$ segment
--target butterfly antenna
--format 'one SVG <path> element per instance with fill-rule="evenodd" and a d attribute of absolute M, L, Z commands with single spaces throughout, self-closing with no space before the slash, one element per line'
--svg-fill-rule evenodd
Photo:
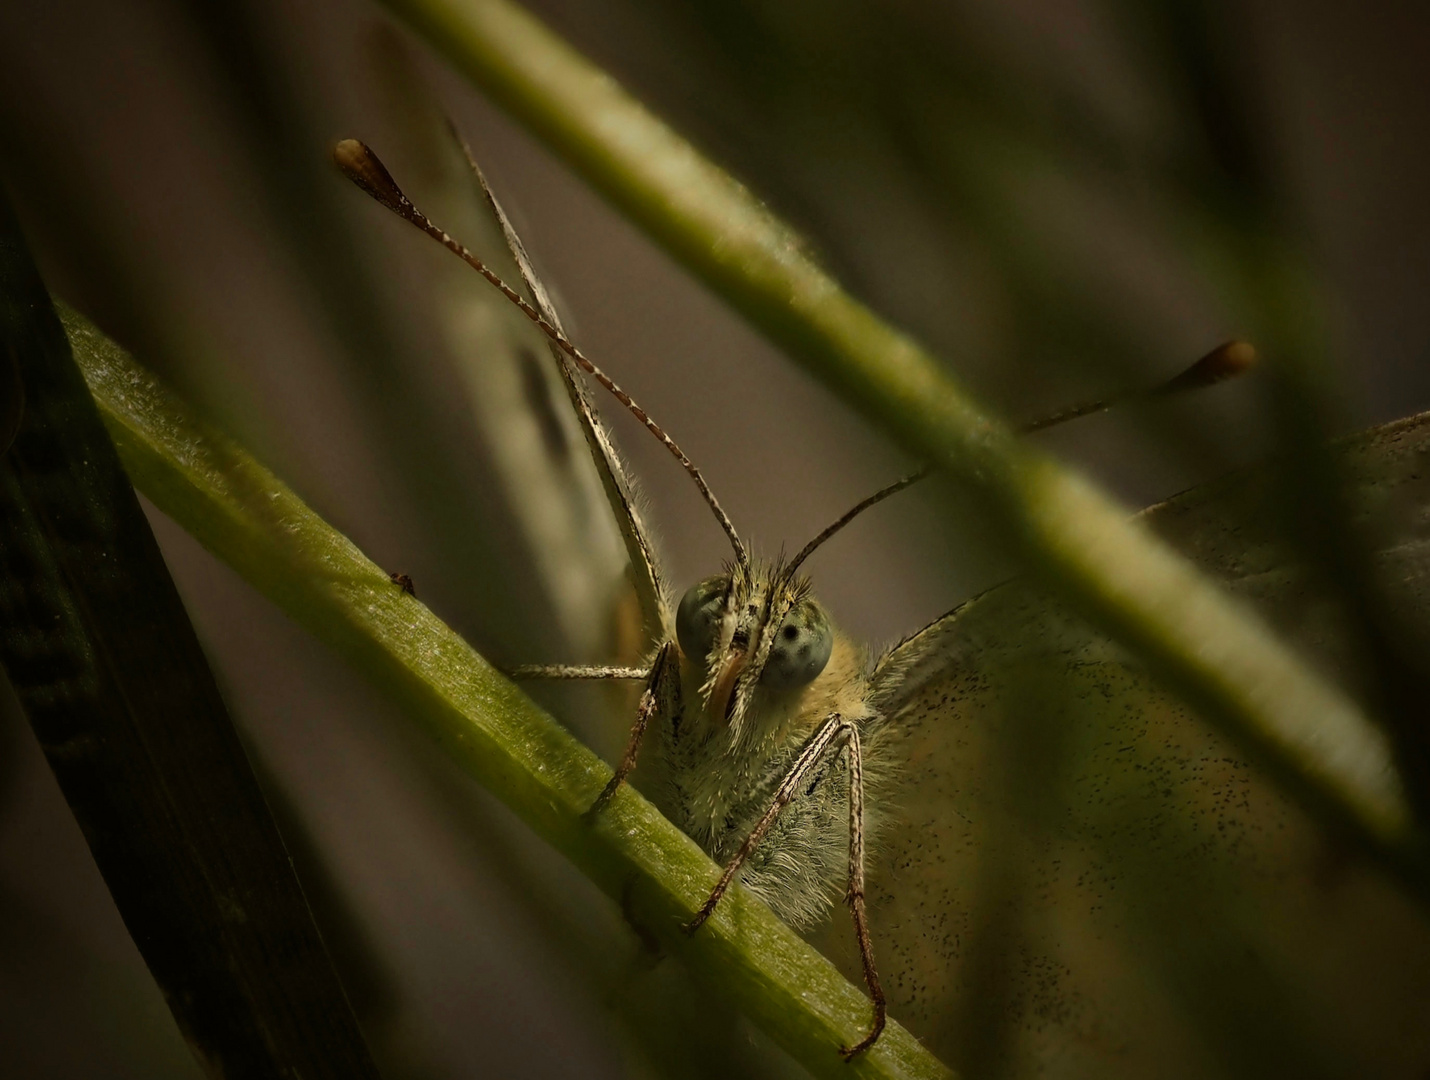
<path fill-rule="evenodd" d="M 1220 345 L 1175 376 L 1147 391 L 1133 391 L 1063 409 L 1022 425 L 1018 430 L 1024 434 L 1031 434 L 1108 409 L 1131 400 L 1142 398 L 1155 398 L 1209 387 L 1243 373 L 1254 365 L 1257 353 L 1254 347 L 1245 341 L 1233 340 Z"/>
<path fill-rule="evenodd" d="M 376 154 L 366 144 L 354 139 L 347 139 L 335 144 L 333 158 L 339 169 L 357 186 L 382 205 L 426 234 L 463 260 L 495 287 L 553 342 L 573 362 L 609 392 L 653 434 L 679 462 L 692 479 L 731 542 L 737 562 L 747 571 L 750 565 L 748 552 L 733 525 L 699 470 L 669 435 L 617 384 L 581 352 L 566 336 L 523 297 L 490 269 L 478 256 L 433 223 L 407 198 Z"/>
<path fill-rule="evenodd" d="M 1247 342 L 1235 340 L 1223 344 L 1205 355 L 1179 374 L 1147 391 L 1135 391 L 1066 408 L 1021 425 L 1018 430 L 1023 434 L 1031 434 L 1108 409 L 1123 402 L 1139 398 L 1155 398 L 1208 387 L 1242 374 L 1256 362 L 1256 349 Z M 866 510 L 929 476 L 933 468 L 924 467 L 882 488 L 858 503 L 809 542 L 785 567 L 787 577 L 820 546 Z"/>

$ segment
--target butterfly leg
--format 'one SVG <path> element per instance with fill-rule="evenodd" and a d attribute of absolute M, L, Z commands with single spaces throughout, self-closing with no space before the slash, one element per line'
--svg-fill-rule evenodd
<path fill-rule="evenodd" d="M 684 929 L 691 934 L 708 919 L 740 869 L 772 826 L 779 814 L 793 799 L 827 752 L 847 748 L 849 767 L 849 880 L 847 897 L 857 936 L 865 979 L 874 1007 L 874 1020 L 869 1034 L 853 1047 L 841 1047 L 841 1054 L 847 1060 L 869 1049 L 879 1038 L 886 1024 L 887 1010 L 885 998 L 875 965 L 865 909 L 864 884 L 864 838 L 862 746 L 856 725 L 833 713 L 807 743 L 781 783 L 770 805 L 729 863 L 702 908 Z"/>
<path fill-rule="evenodd" d="M 853 726 L 836 713 L 827 718 L 807 742 L 779 786 L 770 805 L 726 867 L 721 877 L 703 906 L 685 927 L 686 933 L 693 933 L 708 919 L 742 866 L 766 834 L 780 813 L 790 802 L 827 751 L 853 731 Z"/>
<path fill-rule="evenodd" d="M 509 677 L 517 681 L 542 679 L 559 680 L 629 680 L 648 679 L 650 669 L 625 666 L 597 665 L 556 665 L 520 665 L 503 670 Z"/>
<path fill-rule="evenodd" d="M 647 684 L 640 699 L 624 753 L 611 778 L 587 812 L 587 817 L 594 817 L 602 811 L 624 782 L 637 763 L 638 754 L 651 718 L 658 710 L 663 700 L 668 699 L 673 686 L 678 686 L 679 674 L 673 643 L 667 642 L 661 646 L 650 669 Z"/>
<path fill-rule="evenodd" d="M 864 837 L 862 747 L 857 729 L 851 724 L 848 729 L 847 748 L 849 767 L 849 879 L 847 897 L 859 947 L 864 976 L 874 1009 L 873 1023 L 869 1035 L 852 1047 L 840 1048 L 846 1061 L 870 1048 L 877 1040 L 885 1027 L 887 1006 L 875 965 L 865 909 L 864 882 Z"/>
<path fill-rule="evenodd" d="M 637 707 L 637 712 L 624 753 L 611 779 L 587 812 L 588 816 L 595 816 L 601 812 L 635 767 L 640 747 L 651 718 L 660 708 L 663 702 L 667 704 L 666 715 L 675 715 L 671 700 L 679 691 L 679 668 L 673 643 L 667 641 L 661 647 L 649 669 L 618 666 L 566 665 L 519 665 L 508 670 L 507 674 L 514 679 L 546 679 L 595 680 L 646 679 L 646 686 Z"/>

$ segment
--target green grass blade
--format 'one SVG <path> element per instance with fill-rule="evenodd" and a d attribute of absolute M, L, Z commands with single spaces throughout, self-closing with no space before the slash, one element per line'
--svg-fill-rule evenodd
<path fill-rule="evenodd" d="M 1160 675 L 1255 756 L 1328 825 L 1352 835 L 1427 898 L 1423 861 L 1386 738 L 1354 703 L 1303 662 L 1262 623 L 1129 518 L 1129 512 L 1078 474 L 1016 439 L 1008 426 L 982 408 L 928 352 L 848 294 L 804 253 L 797 236 L 744 188 L 628 95 L 615 81 L 510 0 L 386 0 L 393 9 L 653 238 L 775 341 L 910 451 L 969 483 L 985 496 L 990 518 L 1034 570 L 1101 627 L 1136 650 Z"/>
<path fill-rule="evenodd" d="M 815 1075 L 835 1077 L 948 1077 L 949 1071 L 902 1029 L 894 1025 L 871 1052 L 846 1066 L 836 1049 L 857 1039 L 870 1018 L 870 1003 L 831 964 L 755 900 L 736 890 L 702 931 L 687 938 L 680 927 L 703 902 L 719 873 L 697 846 L 636 793 L 626 788 L 594 824 L 582 818 L 610 775 L 611 770 L 474 652 L 468 645 L 235 443 L 201 424 L 144 370 L 82 317 L 68 310 L 62 315 L 78 360 L 133 483 L 151 500 L 295 619 L 386 689 L 447 753 L 626 909 L 708 985 L 725 994 Z"/>
<path fill-rule="evenodd" d="M 141 507 L 115 453 L 9 208 L 0 192 L 0 352 L 23 382 L 25 407 L 14 441 L 0 461 L 0 659 L 128 930 L 196 1057 L 210 1076 L 374 1080 L 378 1076 L 215 681 Z"/>

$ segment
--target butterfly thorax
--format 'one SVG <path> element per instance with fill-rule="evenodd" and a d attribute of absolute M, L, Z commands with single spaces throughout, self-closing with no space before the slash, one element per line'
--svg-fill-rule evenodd
<path fill-rule="evenodd" d="M 683 620 L 679 688 L 668 722 L 661 723 L 664 780 L 657 800 L 662 810 L 720 863 L 734 854 L 769 807 L 779 785 L 812 735 L 834 714 L 865 727 L 877 718 L 869 703 L 864 651 L 835 630 L 809 596 L 807 583 L 784 581 L 776 568 L 747 578 L 709 579 L 690 591 L 703 603 L 704 620 L 694 633 L 688 616 Z M 840 892 L 848 869 L 848 762 L 844 754 L 832 754 L 809 779 L 744 865 L 741 880 L 790 924 L 803 929 L 819 922 Z M 798 681 L 811 649 L 821 670 L 807 682 Z"/>

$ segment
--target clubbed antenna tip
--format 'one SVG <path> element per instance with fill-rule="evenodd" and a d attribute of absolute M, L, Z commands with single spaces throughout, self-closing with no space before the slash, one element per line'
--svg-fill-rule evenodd
<path fill-rule="evenodd" d="M 1258 355 L 1255 348 L 1245 341 L 1233 340 L 1218 346 L 1182 372 L 1151 390 L 1131 393 L 1073 406 L 1021 425 L 1018 430 L 1024 434 L 1030 434 L 1105 410 L 1125 400 L 1178 393 L 1205 388 L 1240 375 L 1254 365 Z M 819 547 L 866 510 L 930 475 L 931 469 L 926 466 L 878 491 L 857 504 L 808 543 L 791 561 L 785 571 L 789 575 Z"/>
<path fill-rule="evenodd" d="M 1234 340 L 1225 343 L 1212 350 L 1187 369 L 1163 384 L 1156 392 L 1162 394 L 1205 388 L 1242 374 L 1254 365 L 1257 359 L 1257 351 L 1249 342 Z"/>
<path fill-rule="evenodd" d="M 680 463 L 692 479 L 731 542 L 737 562 L 748 570 L 749 556 L 733 525 L 699 471 L 669 435 L 657 424 L 612 380 L 567 339 L 563 332 L 549 321 L 529 302 L 498 276 L 476 255 L 428 219 L 407 197 L 377 155 L 358 139 L 344 139 L 333 147 L 333 161 L 348 179 L 379 203 L 423 232 L 468 264 L 496 288 L 568 357 L 609 392 L 653 434 Z"/>
<path fill-rule="evenodd" d="M 349 138 L 339 142 L 333 147 L 332 156 L 335 164 L 351 181 L 384 206 L 401 216 L 408 217 L 411 204 L 381 161 L 367 145 L 356 139 Z"/>

